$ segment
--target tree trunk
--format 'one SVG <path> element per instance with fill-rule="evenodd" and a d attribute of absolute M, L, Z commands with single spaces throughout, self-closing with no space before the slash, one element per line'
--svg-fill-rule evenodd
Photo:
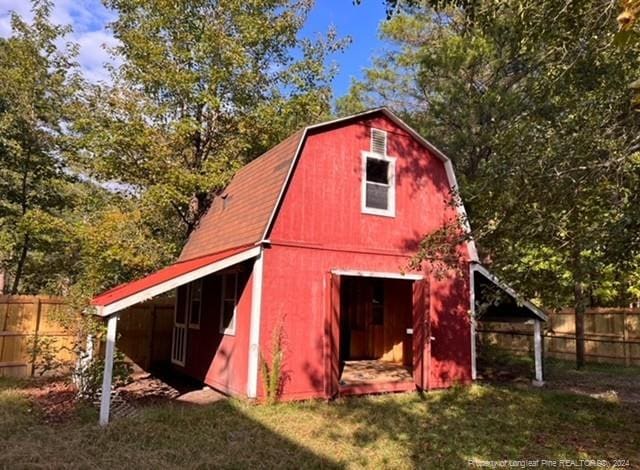
<path fill-rule="evenodd" d="M 574 298 L 575 320 L 576 355 L 576 368 L 579 369 L 583 368 L 585 364 L 585 343 L 584 339 L 585 325 L 585 320 L 586 302 L 584 284 L 578 280 L 574 286 Z"/>
<path fill-rule="evenodd" d="M 25 233 L 24 239 L 19 258 L 15 274 L 12 285 L 11 292 L 10 290 L 11 295 L 16 295 L 18 292 L 19 285 L 23 272 L 28 252 L 29 239 L 29 235 Z"/>

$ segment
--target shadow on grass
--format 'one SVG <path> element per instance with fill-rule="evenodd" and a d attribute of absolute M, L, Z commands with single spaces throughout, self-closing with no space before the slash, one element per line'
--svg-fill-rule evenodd
<path fill-rule="evenodd" d="M 149 408 L 137 416 L 115 421 L 105 428 L 96 426 L 97 413 L 93 408 L 82 408 L 73 420 L 54 426 L 45 424 L 29 411 L 27 402 L 14 390 L 0 390 L 0 438 L 3 450 L 0 454 L 0 468 L 35 466 L 54 468 L 73 466 L 96 468 L 117 467 L 138 468 L 297 468 L 302 466 L 312 468 L 342 468 L 328 456 L 318 455 L 293 439 L 273 431 L 250 416 L 246 411 L 251 406 L 229 400 L 221 401 L 208 406 L 186 407 L 170 404 Z"/>
<path fill-rule="evenodd" d="M 378 449 L 383 447 L 400 449 L 412 467 L 466 468 L 470 460 L 491 461 L 506 459 L 529 459 L 632 458 L 639 462 L 640 426 L 636 417 L 619 405 L 584 397 L 539 390 L 489 386 L 475 386 L 430 393 L 424 395 L 410 394 L 400 397 L 375 397 L 346 400 L 336 405 L 336 420 L 348 420 L 355 425 L 350 440 L 352 445 L 361 449 Z"/>
<path fill-rule="evenodd" d="M 629 459 L 634 466 L 640 462 L 640 419 L 625 405 L 560 392 L 520 387 L 481 385 L 423 394 L 413 393 L 341 399 L 329 404 L 316 401 L 259 406 L 236 400 L 224 400 L 205 406 L 186 407 L 170 404 L 149 407 L 136 416 L 115 421 L 104 430 L 96 426 L 96 410 L 81 409 L 74 420 L 53 426 L 44 423 L 28 410 L 28 405 L 14 389 L 0 389 L 0 438 L 3 448 L 0 458 L 0 467 L 31 466 L 63 467 L 72 465 L 98 467 L 115 466 L 169 468 L 183 467 L 268 468 L 332 468 L 355 467 L 384 468 L 466 468 L 469 460 L 536 459 Z"/>

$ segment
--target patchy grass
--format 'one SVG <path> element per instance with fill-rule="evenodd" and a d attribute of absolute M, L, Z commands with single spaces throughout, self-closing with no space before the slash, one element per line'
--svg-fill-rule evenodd
<path fill-rule="evenodd" d="M 508 459 L 629 459 L 632 467 L 640 465 L 640 409 L 634 404 L 614 403 L 585 396 L 550 390 L 508 386 L 478 385 L 419 395 L 415 393 L 344 399 L 329 404 L 317 401 L 259 406 L 236 400 L 225 400 L 203 407 L 167 405 L 146 407 L 138 416 L 117 420 L 103 430 L 96 425 L 97 414 L 94 409 L 79 407 L 73 417 L 61 423 L 47 424 L 38 410 L 24 395 L 25 382 L 0 380 L 0 468 L 41 467 L 142 467 L 149 468 L 194 467 L 377 468 L 407 467 L 465 468 L 469 459 L 489 460 Z"/>

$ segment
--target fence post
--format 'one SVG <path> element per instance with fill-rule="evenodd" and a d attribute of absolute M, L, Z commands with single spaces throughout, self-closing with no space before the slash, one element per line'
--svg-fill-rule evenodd
<path fill-rule="evenodd" d="M 541 321 L 536 319 L 534 322 L 534 351 L 535 373 L 535 378 L 534 385 L 543 385 L 542 355 L 542 340 Z"/>
<path fill-rule="evenodd" d="M 624 309 L 622 314 L 623 338 L 623 344 L 624 358 L 625 366 L 631 366 L 631 357 L 630 350 L 631 346 L 629 343 L 629 326 L 627 320 L 627 314 Z"/>
<path fill-rule="evenodd" d="M 38 343 L 39 337 L 39 333 L 41 318 L 41 301 L 40 297 L 37 297 L 36 302 L 36 319 L 33 340 L 33 348 L 31 362 L 31 372 L 30 374 L 33 378 L 35 371 L 35 364 L 37 360 Z"/>

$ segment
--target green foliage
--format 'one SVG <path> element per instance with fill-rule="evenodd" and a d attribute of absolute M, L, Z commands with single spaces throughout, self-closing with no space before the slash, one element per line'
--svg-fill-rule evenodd
<path fill-rule="evenodd" d="M 466 469 L 472 459 L 478 467 L 489 462 L 543 458 L 556 460 L 629 459 L 630 468 L 640 460 L 640 423 L 637 417 L 637 403 L 630 403 L 637 394 L 639 371 L 622 379 L 610 371 L 605 374 L 587 371 L 574 374 L 558 373 L 554 385 L 566 390 L 487 384 L 424 393 L 404 393 L 339 399 L 330 403 L 318 400 L 284 403 L 276 407 L 251 405 L 245 401 L 229 399 L 218 401 L 207 406 L 169 406 L 165 403 L 142 407 L 135 417 L 115 420 L 107 430 L 96 426 L 97 411 L 80 408 L 78 415 L 61 425 L 54 426 L 29 409 L 31 405 L 24 396 L 30 386 L 0 378 L 0 437 L 3 443 L 0 466 L 13 467 L 16 462 L 46 462 L 48 466 L 65 467 L 79 466 L 78 462 L 88 462 L 101 469 L 120 461 L 133 468 L 196 467 L 370 469 L 391 468 Z M 596 397 L 598 392 L 612 390 L 631 401 L 616 403 Z M 582 386 L 573 391 L 576 377 L 582 377 Z M 247 451 L 248 438 L 251 442 L 251 451 Z"/>
<path fill-rule="evenodd" d="M 614 47 L 615 6 L 598 2 L 568 2 L 552 0 L 534 4 L 512 0 L 499 2 L 473 2 L 473 8 L 453 2 L 441 2 L 434 8 L 410 4 L 382 26 L 382 36 L 393 45 L 337 105 L 340 112 L 387 103 L 453 159 L 461 184 L 461 189 L 482 257 L 526 295 L 540 298 L 548 307 L 587 302 L 603 305 L 628 305 L 639 244 L 638 188 L 640 172 L 637 155 L 638 115 L 630 108 L 628 86 L 638 67 L 637 55 Z"/>
<path fill-rule="evenodd" d="M 54 374 L 59 374 L 64 372 L 63 368 L 67 368 L 69 364 L 59 358 L 63 350 L 63 346 L 59 345 L 57 338 L 49 336 L 40 336 L 32 335 L 27 342 L 27 353 L 36 360 L 33 363 L 34 373 L 40 376 Z"/>
<path fill-rule="evenodd" d="M 284 337 L 283 322 L 281 319 L 274 329 L 272 333 L 270 348 L 270 361 L 266 360 L 262 353 L 260 355 L 260 362 L 261 374 L 265 391 L 267 404 L 274 404 L 278 401 L 282 391 L 283 382 L 284 378 L 282 369 L 284 360 L 284 352 L 283 343 Z"/>
<path fill-rule="evenodd" d="M 104 360 L 101 358 L 93 358 L 86 367 L 77 369 L 75 374 L 75 378 L 78 385 L 80 396 L 87 399 L 95 399 L 101 392 L 104 373 Z M 116 350 L 114 354 L 114 359 L 112 375 L 112 386 L 115 387 L 125 385 L 131 382 L 132 368 L 122 352 Z"/>
<path fill-rule="evenodd" d="M 328 116 L 331 97 L 330 84 L 336 68 L 326 65 L 327 56 L 347 44 L 332 31 L 315 41 L 297 38 L 312 3 L 308 0 L 213 1 L 108 0 L 104 3 L 118 15 L 111 27 L 120 43 L 113 51 L 119 65 L 113 68 L 112 83 L 92 85 L 82 80 L 76 61 L 77 45 L 62 43 L 70 28 L 51 24 L 51 0 L 33 0 L 34 21 L 30 24 L 13 14 L 11 37 L 0 40 L 0 222 L 0 268 L 8 281 L 4 290 L 13 293 L 50 293 L 72 297 L 72 303 L 81 310 L 95 292 L 143 275 L 173 260 L 217 192 L 223 188 L 237 169 L 299 127 Z"/>
<path fill-rule="evenodd" d="M 12 37 L 0 39 L 0 163 L 0 270 L 4 270 L 11 282 L 6 288 L 9 293 L 32 292 L 46 289 L 49 284 L 64 280 L 42 276 L 69 269 L 73 258 L 68 257 L 65 248 L 72 243 L 72 235 L 67 227 L 66 212 L 74 203 L 73 179 L 68 172 L 63 153 L 66 147 L 64 130 L 69 121 L 72 98 L 81 85 L 75 60 L 76 50 L 74 45 L 59 46 L 68 29 L 50 24 L 51 1 L 34 1 L 34 19 L 32 24 L 28 24 L 15 14 L 11 17 Z"/>
<path fill-rule="evenodd" d="M 162 228 L 157 238 L 176 248 L 195 227 L 218 190 L 222 189 L 236 170 L 299 127 L 328 115 L 331 95 L 329 86 L 334 71 L 325 67 L 326 55 L 345 46 L 332 31 L 319 43 L 297 38 L 311 5 L 310 1 L 261 0 L 249 2 L 234 0 L 182 0 L 178 2 L 110 0 L 105 3 L 119 15 L 111 26 L 121 44 L 113 51 L 123 65 L 113 72 L 114 84 L 94 87 L 85 93 L 83 118 L 76 121 L 74 128 L 85 151 L 78 162 L 98 180 L 115 182 L 131 191 L 139 201 L 150 224 Z"/>

